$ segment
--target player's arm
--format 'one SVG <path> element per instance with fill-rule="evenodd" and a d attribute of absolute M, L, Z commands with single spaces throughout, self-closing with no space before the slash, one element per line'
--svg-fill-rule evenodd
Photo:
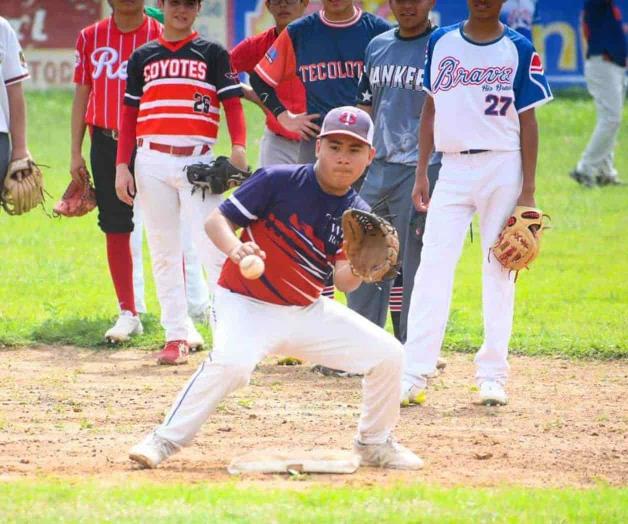
<path fill-rule="evenodd" d="M 412 193 L 412 200 L 418 212 L 426 212 L 429 201 L 429 187 L 428 170 L 429 160 L 434 149 L 434 130 L 435 108 L 434 101 L 431 96 L 426 96 L 423 106 L 420 120 L 418 142 L 419 155 L 415 175 L 415 182 Z"/>
<path fill-rule="evenodd" d="M 342 292 L 347 293 L 354 291 L 362 284 L 362 279 L 352 273 L 349 262 L 345 259 L 342 260 L 338 260 L 335 264 L 334 275 L 334 284 L 337 289 Z"/>
<path fill-rule="evenodd" d="M 72 106 L 71 119 L 71 158 L 70 173 L 73 179 L 78 180 L 80 171 L 86 168 L 86 164 L 82 154 L 82 146 L 86 128 L 85 117 L 92 85 L 76 84 Z"/>
<path fill-rule="evenodd" d="M 7 91 L 10 120 L 10 131 L 12 150 L 11 160 L 24 158 L 29 155 L 27 146 L 26 131 L 26 106 L 23 89 L 22 82 L 16 82 L 6 87 Z"/>
<path fill-rule="evenodd" d="M 280 124 L 287 130 L 300 134 L 301 138 L 307 139 L 316 137 L 320 131 L 320 127 L 314 122 L 320 118 L 320 114 L 309 114 L 305 113 L 295 114 L 289 111 L 280 100 L 274 88 L 263 80 L 257 73 L 253 72 L 250 76 L 251 85 L 257 95 L 264 105 L 272 114 L 276 116 Z"/>
<path fill-rule="evenodd" d="M 538 151 L 538 143 L 539 139 L 537 122 L 534 107 L 520 113 L 519 112 L 521 152 L 523 180 L 522 189 L 517 205 L 535 207 L 535 180 Z"/>
<path fill-rule="evenodd" d="M 263 259 L 267 258 L 265 253 L 255 242 L 241 242 L 236 233 L 239 226 L 228 219 L 219 208 L 210 213 L 206 220 L 205 225 L 205 231 L 207 235 L 217 248 L 230 258 L 234 263 L 238 264 L 246 255 L 257 255 Z"/>

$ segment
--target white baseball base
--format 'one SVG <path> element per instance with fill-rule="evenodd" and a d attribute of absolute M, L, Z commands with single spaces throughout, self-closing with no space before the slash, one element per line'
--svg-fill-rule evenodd
<path fill-rule="evenodd" d="M 350 474 L 355 472 L 360 464 L 359 456 L 349 451 L 326 449 L 316 449 L 307 451 L 298 449 L 289 449 L 283 450 L 271 449 L 253 451 L 241 456 L 234 458 L 228 467 L 228 472 L 233 475 L 247 473 L 327 473 Z"/>

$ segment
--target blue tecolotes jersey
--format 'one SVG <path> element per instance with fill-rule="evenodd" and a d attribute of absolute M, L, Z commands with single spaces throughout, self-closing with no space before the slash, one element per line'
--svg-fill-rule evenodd
<path fill-rule="evenodd" d="M 416 164 L 418 159 L 418 127 L 425 95 L 423 88 L 424 65 L 426 48 L 431 30 L 412 38 L 400 37 L 397 29 L 392 29 L 374 38 L 368 45 L 365 55 L 365 72 L 361 79 L 355 103 L 370 106 L 375 125 L 374 146 L 376 150 L 376 158 L 387 162 L 411 165 Z"/>
<path fill-rule="evenodd" d="M 474 149 L 481 149 L 497 151 L 520 151 L 520 138 L 519 113 L 539 106 L 551 100 L 552 94 L 544 72 L 540 57 L 529 40 L 515 31 L 506 27 L 501 37 L 491 42 L 480 44 L 471 41 L 463 33 L 463 22 L 433 31 L 428 46 L 424 79 L 424 90 L 433 97 L 436 111 L 434 129 L 435 149 L 447 153 L 452 153 Z"/>
<path fill-rule="evenodd" d="M 282 305 L 306 306 L 317 300 L 336 261 L 346 258 L 342 249 L 343 238 L 341 220 L 343 212 L 350 208 L 369 210 L 368 206 L 352 188 L 344 196 L 336 196 L 325 193 L 318 184 L 312 164 L 299 165 L 278 165 L 260 169 L 221 204 L 220 209 L 227 219 L 244 228 L 241 237 L 242 242 L 255 241 L 266 254 L 266 268 L 262 277 L 256 280 L 247 280 L 241 274 L 237 265 L 228 259 L 225 263 L 218 284 L 232 291 L 262 301 Z"/>
<path fill-rule="evenodd" d="M 304 84 L 306 95 L 307 113 L 321 113 L 321 121 L 328 111 L 335 107 L 350 105 L 354 104 L 359 81 L 364 68 L 364 52 L 371 39 L 391 28 L 389 23 L 378 17 L 356 8 L 355 14 L 351 19 L 341 23 L 333 22 L 326 19 L 323 12 L 314 13 L 289 24 L 256 67 L 255 71 L 263 81 L 276 88 L 282 81 L 296 77 Z"/>

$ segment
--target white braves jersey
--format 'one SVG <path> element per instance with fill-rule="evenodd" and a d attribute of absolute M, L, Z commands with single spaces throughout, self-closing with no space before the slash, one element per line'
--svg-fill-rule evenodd
<path fill-rule="evenodd" d="M 506 27 L 502 36 L 495 41 L 483 44 L 474 43 L 463 35 L 463 23 L 438 29 L 431 35 L 427 50 L 424 81 L 424 90 L 434 98 L 435 107 L 434 139 L 436 151 L 452 153 L 476 149 L 499 151 L 520 151 L 520 138 L 519 113 L 543 104 L 552 99 L 551 91 L 544 74 L 541 60 L 530 41 L 511 29 Z"/>
<path fill-rule="evenodd" d="M 23 81 L 29 77 L 29 73 L 23 53 L 15 33 L 6 19 L 0 16 L 0 133 L 7 133 L 9 129 L 9 109 L 7 92 L 6 87 L 12 84 Z"/>

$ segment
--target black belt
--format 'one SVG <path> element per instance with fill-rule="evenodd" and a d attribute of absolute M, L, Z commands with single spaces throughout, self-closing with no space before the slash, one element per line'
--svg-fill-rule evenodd
<path fill-rule="evenodd" d="M 95 127 L 95 129 L 105 136 L 106 136 L 116 141 L 118 140 L 119 134 L 118 130 Z"/>
<path fill-rule="evenodd" d="M 462 151 L 458 154 L 467 155 L 471 155 L 487 152 L 490 150 L 482 149 L 470 149 L 468 150 Z"/>

